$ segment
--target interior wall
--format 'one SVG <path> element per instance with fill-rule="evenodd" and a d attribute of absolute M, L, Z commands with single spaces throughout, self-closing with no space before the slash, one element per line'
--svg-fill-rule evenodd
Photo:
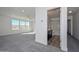
<path fill-rule="evenodd" d="M 36 20 L 35 23 L 36 21 L 35 27 L 36 25 L 35 31 L 36 29 L 35 33 L 36 31 L 36 42 L 43 43 L 41 44 L 47 45 L 47 8 L 43 7 L 38 7 L 40 8 L 36 8 L 36 18 L 35 16 Z"/>
<path fill-rule="evenodd" d="M 47 23 L 47 29 L 50 30 L 51 30 L 51 20 L 50 22 L 51 18 L 49 16 L 47 21 L 48 25 Z"/>
<path fill-rule="evenodd" d="M 11 21 L 12 17 L 6 16 L 2 16 L 1 14 L 0 19 L 0 35 L 7 35 L 11 34 L 22 33 L 22 31 L 18 30 L 20 31 L 13 31 L 11 27 L 13 27 L 11 25 Z M 33 22 L 32 26 L 34 32 L 34 23 Z M 34 18 L 33 21 L 34 22 Z"/>
<path fill-rule="evenodd" d="M 56 18 L 51 18 L 50 25 L 51 23 L 52 35 L 60 35 L 60 18 L 58 17 Z"/>
<path fill-rule="evenodd" d="M 2 20 L 0 19 L 0 34 L 2 34 Z M 1 18 L 1 17 L 0 17 Z"/>
<path fill-rule="evenodd" d="M 60 44 L 61 50 L 66 51 L 68 51 L 67 44 L 67 7 L 61 7 L 60 10 Z"/>
<path fill-rule="evenodd" d="M 73 15 L 73 36 L 79 40 L 79 11 Z"/>
<path fill-rule="evenodd" d="M 10 18 L 5 16 L 0 16 L 1 28 L 0 29 L 3 29 L 1 30 L 0 30 L 1 34 L 0 35 L 5 35 L 13 33 L 13 30 L 11 33 L 11 27 L 10 22 Z"/>

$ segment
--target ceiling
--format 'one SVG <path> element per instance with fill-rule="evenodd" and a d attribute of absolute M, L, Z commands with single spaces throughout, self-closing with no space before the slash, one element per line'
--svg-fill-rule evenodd
<path fill-rule="evenodd" d="M 73 15 L 75 13 L 78 11 L 79 11 L 79 7 L 68 7 L 68 11 L 72 11 L 72 13 L 70 14 L 68 12 L 68 15 Z"/>
<path fill-rule="evenodd" d="M 13 15 L 18 16 L 24 16 L 22 17 L 29 16 L 35 18 L 35 7 L 0 7 L 0 15 L 8 15 L 6 16 L 11 15 L 9 16 Z M 52 18 L 55 17 L 59 17 L 60 15 L 60 8 L 56 7 L 48 7 L 48 17 Z M 67 15 L 71 15 L 75 13 L 79 10 L 79 7 L 68 7 L 68 11 L 72 11 L 72 13 L 71 14 L 67 13 L 69 14 Z"/>
<path fill-rule="evenodd" d="M 50 18 L 54 18 L 59 16 L 60 14 L 60 8 L 58 8 L 54 9 L 48 10 L 48 17 Z"/>
<path fill-rule="evenodd" d="M 60 15 L 60 8 L 55 8 L 57 9 L 52 9 L 48 11 L 48 17 L 51 18 L 59 17 Z M 79 11 L 79 7 L 68 7 L 68 15 L 71 15 L 72 15 L 78 11 Z M 70 14 L 69 11 L 72 11 L 72 13 Z"/>
<path fill-rule="evenodd" d="M 24 16 L 22 17 L 26 16 L 29 16 L 34 18 L 35 16 L 35 8 L 33 7 L 0 7 L 0 15 L 5 15 L 9 16 L 13 15 L 18 16 Z"/>
<path fill-rule="evenodd" d="M 47 7 L 47 10 L 55 9 L 59 7 Z"/>

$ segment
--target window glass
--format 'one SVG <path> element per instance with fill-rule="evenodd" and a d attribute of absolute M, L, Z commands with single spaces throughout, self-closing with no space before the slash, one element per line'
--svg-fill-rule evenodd
<path fill-rule="evenodd" d="M 23 33 L 23 30 L 25 32 L 26 31 L 25 22 L 25 21 L 20 20 L 20 29 Z"/>
<path fill-rule="evenodd" d="M 18 30 L 22 32 L 30 32 L 34 30 L 32 29 L 33 27 L 32 21 L 26 20 L 24 20 L 20 19 L 20 20 L 15 18 L 11 20 L 12 31 L 13 30 Z"/>
<path fill-rule="evenodd" d="M 11 20 L 12 26 L 12 30 L 19 30 L 19 21 L 20 20 L 14 19 Z"/>

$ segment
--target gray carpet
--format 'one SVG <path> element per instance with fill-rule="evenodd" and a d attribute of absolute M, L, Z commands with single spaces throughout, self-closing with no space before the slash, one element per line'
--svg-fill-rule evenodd
<path fill-rule="evenodd" d="M 14 35 L 0 36 L 0 52 L 60 52 L 62 51 L 58 48 L 50 46 L 46 46 L 42 44 L 35 42 L 35 35 L 27 34 L 24 35 L 20 34 L 16 34 Z"/>
<path fill-rule="evenodd" d="M 68 51 L 71 52 L 79 52 L 79 40 L 78 40 L 74 38 L 69 35 L 68 36 Z"/>

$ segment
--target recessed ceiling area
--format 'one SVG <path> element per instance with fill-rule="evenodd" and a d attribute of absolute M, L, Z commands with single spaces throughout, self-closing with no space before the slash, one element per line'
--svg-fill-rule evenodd
<path fill-rule="evenodd" d="M 24 16 L 29 16 L 34 18 L 35 16 L 35 8 L 33 7 L 0 7 L 0 15 L 5 15 L 9 16 L 10 15 L 21 16 L 26 17 Z"/>

